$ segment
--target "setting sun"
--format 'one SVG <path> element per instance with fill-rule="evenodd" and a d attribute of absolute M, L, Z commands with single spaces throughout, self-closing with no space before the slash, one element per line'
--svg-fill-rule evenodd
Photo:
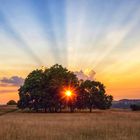
<path fill-rule="evenodd" d="M 68 97 L 72 96 L 72 92 L 69 90 L 68 89 L 65 93 L 67 97 L 68 95 Z"/>
<path fill-rule="evenodd" d="M 64 98 L 66 100 L 71 100 L 75 99 L 76 95 L 76 89 L 72 86 L 69 85 L 69 86 L 63 88 L 61 94 L 61 98 L 63 99 Z"/>

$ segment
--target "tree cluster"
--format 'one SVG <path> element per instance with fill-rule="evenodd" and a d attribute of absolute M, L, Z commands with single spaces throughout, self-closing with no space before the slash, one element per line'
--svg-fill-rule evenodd
<path fill-rule="evenodd" d="M 71 112 L 73 112 L 77 109 L 89 109 L 91 113 L 93 108 L 103 109 L 107 109 L 110 108 L 113 97 L 110 95 L 106 94 L 104 85 L 102 83 L 95 81 L 85 80 L 87 81 L 79 80 L 78 80 L 77 76 L 72 72 L 65 68 L 64 68 L 60 65 L 56 64 L 49 68 L 47 68 L 43 70 L 35 70 L 30 73 L 25 80 L 24 85 L 20 87 L 19 92 L 19 96 L 18 107 L 22 109 L 28 108 L 31 110 L 39 111 L 40 110 L 47 112 L 61 112 L 63 108 L 64 109 L 70 109 Z M 74 94 L 70 97 L 66 97 L 62 92 L 66 89 L 71 89 Z"/>
<path fill-rule="evenodd" d="M 140 111 L 140 104 L 134 104 L 130 105 L 131 110 L 134 111 Z"/>

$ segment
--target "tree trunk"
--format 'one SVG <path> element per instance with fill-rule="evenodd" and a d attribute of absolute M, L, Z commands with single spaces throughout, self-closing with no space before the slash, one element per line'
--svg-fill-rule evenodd
<path fill-rule="evenodd" d="M 45 114 L 47 112 L 47 108 L 45 106 Z"/>
<path fill-rule="evenodd" d="M 92 107 L 90 107 L 90 114 L 92 111 Z"/>
<path fill-rule="evenodd" d="M 70 112 L 73 113 L 74 111 L 74 109 L 71 105 L 70 110 Z"/>

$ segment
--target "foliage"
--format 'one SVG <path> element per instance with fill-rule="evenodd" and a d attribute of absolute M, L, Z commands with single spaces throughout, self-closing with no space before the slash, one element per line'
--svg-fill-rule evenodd
<path fill-rule="evenodd" d="M 11 100 L 7 102 L 7 105 L 17 105 L 16 101 L 12 100 Z"/>
<path fill-rule="evenodd" d="M 111 106 L 111 103 L 113 99 L 114 98 L 110 95 L 105 94 L 105 88 L 103 84 L 99 82 L 95 81 L 85 80 L 87 81 L 83 81 L 80 85 L 80 89 L 79 87 L 80 90 L 79 95 L 77 101 L 77 107 L 80 108 L 89 108 L 91 113 L 92 109 L 92 108 L 107 109 Z"/>
<path fill-rule="evenodd" d="M 106 109 L 110 107 L 111 105 L 112 100 L 112 96 L 109 96 L 105 94 L 105 89 L 104 85 L 99 82 L 87 80 L 85 81 L 79 81 L 77 77 L 73 72 L 69 71 L 65 68 L 64 68 L 60 65 L 56 64 L 49 68 L 44 70 L 35 70 L 30 73 L 25 80 L 24 85 L 20 87 L 19 91 L 19 95 L 20 99 L 18 102 L 18 107 L 22 109 L 27 108 L 38 111 L 39 110 L 43 110 L 46 112 L 61 112 L 62 109 L 66 108 L 70 108 L 71 112 L 72 112 L 76 109 L 74 108 L 80 109 L 84 109 L 88 108 L 91 112 L 93 108 Z M 70 98 L 65 97 L 65 96 L 62 91 L 66 88 L 70 88 L 74 89 L 74 93 L 72 97 Z"/>
<path fill-rule="evenodd" d="M 140 105 L 136 104 L 132 104 L 131 106 L 130 104 L 130 108 L 134 111 L 140 111 Z"/>

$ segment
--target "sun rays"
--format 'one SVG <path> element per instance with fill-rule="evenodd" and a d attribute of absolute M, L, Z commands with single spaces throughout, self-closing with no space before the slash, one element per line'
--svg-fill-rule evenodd
<path fill-rule="evenodd" d="M 104 81 L 114 81 L 117 76 L 121 77 L 123 74 L 125 78 L 124 82 L 128 80 L 131 84 L 131 79 L 126 78 L 130 73 L 133 73 L 134 79 L 139 80 L 139 73 L 138 71 L 140 63 L 140 58 L 139 54 L 140 50 L 140 9 L 139 10 L 140 0 L 126 1 L 117 0 L 107 2 L 100 0 L 59 0 L 50 0 L 46 1 L 40 0 L 27 0 L 23 1 L 13 0 L 14 1 L 7 0 L 0 4 L 0 50 L 1 48 L 0 57 L 1 60 L 0 65 L 0 77 L 18 74 L 27 75 L 30 70 L 36 67 L 47 66 L 57 63 L 61 64 L 69 68 L 70 70 L 77 71 L 81 70 L 86 71 L 86 69 L 94 70 L 97 74 L 97 77 Z"/>

